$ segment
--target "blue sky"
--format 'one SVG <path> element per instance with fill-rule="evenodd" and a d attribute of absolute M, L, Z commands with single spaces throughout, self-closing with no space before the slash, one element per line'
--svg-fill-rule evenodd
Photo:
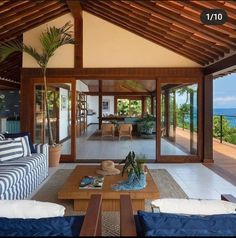
<path fill-rule="evenodd" d="M 219 78 L 215 79 L 213 85 L 213 107 L 216 108 L 236 108 L 236 73 L 235 73 Z"/>

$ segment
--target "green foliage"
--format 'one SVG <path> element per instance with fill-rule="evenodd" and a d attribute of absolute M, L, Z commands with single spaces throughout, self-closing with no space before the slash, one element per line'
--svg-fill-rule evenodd
<path fill-rule="evenodd" d="M 119 99 L 117 103 L 117 109 L 118 115 L 127 116 L 136 116 L 141 115 L 141 100 L 135 100 L 123 99 Z"/>
<path fill-rule="evenodd" d="M 73 25 L 69 21 L 62 26 L 58 28 L 54 26 L 49 27 L 43 32 L 41 34 L 39 39 L 42 47 L 42 51 L 38 52 L 36 49 L 31 46 L 25 44 L 18 40 L 7 42 L 1 43 L 0 48 L 0 62 L 4 60 L 13 53 L 18 51 L 27 53 L 35 60 L 42 70 L 44 82 L 45 97 L 46 113 L 48 125 L 49 145 L 54 145 L 55 143 L 52 134 L 50 115 L 50 98 L 48 98 L 47 84 L 46 73 L 47 66 L 50 59 L 54 54 L 57 49 L 64 45 L 69 44 L 74 44 L 74 39 L 71 34 L 70 30 Z"/>
<path fill-rule="evenodd" d="M 118 164 L 124 164 L 122 171 L 122 176 L 124 175 L 125 171 L 129 172 L 127 173 L 134 172 L 137 178 L 139 179 L 141 175 L 140 167 L 138 163 L 137 164 L 136 156 L 134 152 L 135 151 L 130 151 L 124 160 L 123 160 Z"/>
<path fill-rule="evenodd" d="M 152 133 L 154 129 L 156 118 L 154 116 L 147 114 L 145 117 L 141 118 L 137 121 L 138 129 L 139 133 L 142 134 L 152 134 Z"/>
<path fill-rule="evenodd" d="M 222 140 L 227 142 L 229 143 L 236 144 L 236 130 L 235 126 L 233 129 L 230 125 L 230 123 L 224 115 L 222 118 Z M 214 116 L 213 119 L 213 137 L 220 139 L 221 137 L 221 121 L 220 116 Z"/>

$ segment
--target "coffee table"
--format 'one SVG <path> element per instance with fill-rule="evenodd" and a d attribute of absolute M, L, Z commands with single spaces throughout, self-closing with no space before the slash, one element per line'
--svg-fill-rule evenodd
<path fill-rule="evenodd" d="M 158 189 L 151 176 L 147 168 L 147 185 L 144 189 L 140 190 L 120 191 L 115 191 L 111 189 L 111 186 L 122 180 L 127 179 L 127 176 L 122 177 L 121 175 L 105 176 L 103 187 L 100 189 L 80 189 L 79 184 L 82 177 L 90 175 L 93 176 L 97 175 L 96 170 L 101 166 L 91 165 L 78 165 L 73 171 L 67 180 L 61 188 L 58 193 L 58 199 L 67 199 L 74 200 L 74 210 L 79 211 L 86 211 L 88 204 L 90 198 L 92 194 L 102 194 L 102 211 L 120 211 L 120 194 L 128 194 L 131 196 L 133 208 L 134 211 L 140 210 L 144 210 L 145 203 L 145 199 L 152 199 L 150 200 L 158 199 L 160 196 Z M 122 167 L 117 166 L 117 168 L 122 169 Z"/>

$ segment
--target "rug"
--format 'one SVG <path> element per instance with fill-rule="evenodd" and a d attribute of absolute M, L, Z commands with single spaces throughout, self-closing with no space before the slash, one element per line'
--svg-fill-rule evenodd
<path fill-rule="evenodd" d="M 60 204 L 66 207 L 65 215 L 78 215 L 84 213 L 73 211 L 73 200 L 57 200 L 57 193 L 59 189 L 64 183 L 70 174 L 74 170 L 68 169 L 60 169 L 54 174 L 52 176 L 43 186 L 32 198 L 34 200 L 51 202 Z M 187 196 L 180 186 L 176 182 L 168 172 L 167 170 L 163 169 L 151 169 L 150 172 L 154 180 L 157 185 L 160 192 L 160 198 L 187 198 Z M 119 217 L 119 212 L 103 212 L 102 217 L 102 236 L 119 236 L 120 232 L 119 227 L 120 222 Z M 150 201 L 146 199 L 145 206 L 145 210 L 150 211 Z"/>

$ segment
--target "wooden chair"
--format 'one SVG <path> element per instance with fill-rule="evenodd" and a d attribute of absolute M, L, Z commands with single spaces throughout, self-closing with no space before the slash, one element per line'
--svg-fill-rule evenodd
<path fill-rule="evenodd" d="M 137 236 L 137 233 L 135 219 L 133 213 L 132 204 L 131 200 L 130 195 L 126 194 L 122 194 L 120 197 L 120 236 L 126 236 L 128 237 L 133 236 Z M 221 200 L 227 201 L 231 202 L 236 203 L 236 198 L 233 196 L 228 194 L 224 194 L 222 195 L 221 196 Z"/>
<path fill-rule="evenodd" d="M 115 132 L 115 128 L 114 124 L 109 123 L 105 123 L 101 125 L 102 138 L 102 140 L 104 136 L 105 137 L 111 136 L 114 141 Z"/>
<path fill-rule="evenodd" d="M 133 129 L 132 124 L 120 124 L 119 129 L 119 141 L 121 137 L 129 137 L 132 141 L 132 131 Z"/>

